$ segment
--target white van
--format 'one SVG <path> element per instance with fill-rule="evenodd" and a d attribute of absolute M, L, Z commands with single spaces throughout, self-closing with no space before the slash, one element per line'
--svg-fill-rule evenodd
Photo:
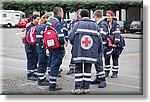
<path fill-rule="evenodd" d="M 20 18 L 25 17 L 25 13 L 21 11 L 9 10 L 0 10 L 0 24 L 1 26 L 5 26 L 9 28 L 15 26 L 17 26 L 18 23 Z"/>

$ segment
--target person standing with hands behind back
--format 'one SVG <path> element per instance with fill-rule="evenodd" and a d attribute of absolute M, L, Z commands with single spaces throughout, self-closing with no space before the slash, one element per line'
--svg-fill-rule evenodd
<path fill-rule="evenodd" d="M 124 46 L 125 46 L 125 42 L 121 35 L 120 36 L 120 31 L 119 24 L 115 21 L 113 19 L 115 15 L 114 14 L 111 10 L 110 10 L 106 12 L 107 20 L 108 29 L 107 40 L 107 44 L 104 52 L 105 62 L 105 76 L 108 77 L 110 72 L 111 65 L 110 64 L 110 59 L 112 55 L 113 66 L 112 69 L 112 74 L 111 78 L 116 78 L 118 75 L 118 70 L 119 68 L 118 63 L 119 55 L 120 55 L 122 51 Z"/>

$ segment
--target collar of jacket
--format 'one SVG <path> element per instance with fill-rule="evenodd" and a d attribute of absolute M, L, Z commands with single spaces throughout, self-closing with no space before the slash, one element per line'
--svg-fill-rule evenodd
<path fill-rule="evenodd" d="M 95 23 L 99 24 L 104 21 L 101 17 L 98 22 Z"/>
<path fill-rule="evenodd" d="M 78 21 L 87 21 L 96 22 L 90 19 L 88 18 L 90 17 L 84 17 Z"/>
<path fill-rule="evenodd" d="M 61 23 L 61 17 L 57 16 L 59 15 L 54 15 L 55 19 L 56 17 Z"/>
<path fill-rule="evenodd" d="M 113 26 L 117 24 L 116 21 L 113 20 L 111 25 Z M 106 23 L 109 25 L 109 22 Z"/>
<path fill-rule="evenodd" d="M 30 23 L 34 26 L 36 25 L 32 22 Z"/>

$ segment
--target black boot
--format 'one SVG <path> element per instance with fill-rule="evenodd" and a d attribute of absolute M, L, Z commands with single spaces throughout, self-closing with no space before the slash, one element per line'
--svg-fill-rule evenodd
<path fill-rule="evenodd" d="M 106 78 L 104 77 L 102 78 L 100 78 L 99 86 L 97 87 L 101 88 L 105 88 L 107 86 L 106 82 Z"/>
<path fill-rule="evenodd" d="M 100 81 L 96 75 L 96 77 L 92 82 L 91 80 L 91 84 L 99 84 Z"/>
<path fill-rule="evenodd" d="M 37 81 L 37 77 L 36 77 L 32 74 L 27 74 L 27 80 L 36 81 Z"/>
<path fill-rule="evenodd" d="M 54 87 L 49 87 L 49 91 L 54 91 L 61 90 L 63 89 L 59 86 L 57 85 Z"/>
<path fill-rule="evenodd" d="M 118 76 L 117 77 L 118 72 L 117 71 L 113 71 L 113 73 L 111 77 L 112 78 L 117 78 Z"/>
<path fill-rule="evenodd" d="M 43 86 L 49 86 L 49 81 L 45 79 L 46 80 L 40 81 L 42 80 L 38 80 L 38 85 Z"/>
<path fill-rule="evenodd" d="M 110 72 L 111 71 L 107 70 L 105 72 L 105 77 L 108 77 Z"/>

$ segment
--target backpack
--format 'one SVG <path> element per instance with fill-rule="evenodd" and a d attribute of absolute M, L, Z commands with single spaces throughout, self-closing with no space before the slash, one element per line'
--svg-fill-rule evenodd
<path fill-rule="evenodd" d="M 58 35 L 54 27 L 55 25 L 58 21 L 56 19 L 51 26 L 47 28 L 47 30 L 43 33 L 44 35 L 44 45 L 45 49 L 55 49 L 59 47 L 60 46 L 59 42 Z"/>
<path fill-rule="evenodd" d="M 29 45 L 33 45 L 36 44 L 36 30 L 37 26 L 32 26 L 34 27 L 31 27 L 27 33 L 26 38 L 26 40 Z"/>
<path fill-rule="evenodd" d="M 120 47 L 124 47 L 126 45 L 125 42 L 124 38 L 120 35 L 120 40 L 119 45 Z"/>

